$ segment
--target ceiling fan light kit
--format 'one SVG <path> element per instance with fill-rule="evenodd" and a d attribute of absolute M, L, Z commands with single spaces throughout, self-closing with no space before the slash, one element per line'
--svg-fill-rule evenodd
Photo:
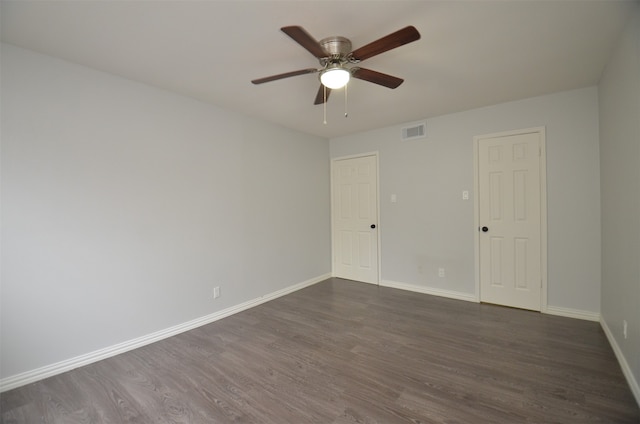
<path fill-rule="evenodd" d="M 348 65 L 359 63 L 364 60 L 390 50 L 420 39 L 420 34 L 414 26 L 408 26 L 357 49 L 352 51 L 352 44 L 348 38 L 338 36 L 325 38 L 318 42 L 303 28 L 299 26 L 287 26 L 280 29 L 319 60 L 321 68 L 316 70 L 312 68 L 289 72 L 268 77 L 252 80 L 253 85 L 310 73 L 319 73 L 321 85 L 315 100 L 314 104 L 325 104 L 332 89 L 338 89 L 346 86 L 352 77 L 393 89 L 397 88 L 404 80 L 396 77 L 360 67 L 349 67 Z"/>
<path fill-rule="evenodd" d="M 329 67 L 321 72 L 320 77 L 321 83 L 325 86 L 330 89 L 338 89 L 342 88 L 347 85 L 350 79 L 351 75 L 350 71 L 337 65 L 332 65 L 334 66 Z"/>

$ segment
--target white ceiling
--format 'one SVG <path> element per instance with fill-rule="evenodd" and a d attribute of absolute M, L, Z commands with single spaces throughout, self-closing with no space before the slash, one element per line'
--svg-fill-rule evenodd
<path fill-rule="evenodd" d="M 328 1 L 25 1 L 1 1 L 1 40 L 165 89 L 318 136 L 334 137 L 508 101 L 596 84 L 635 2 L 622 1 Z M 364 61 L 361 66 L 406 79 L 403 85 L 393 90 L 360 80 L 348 84 L 348 118 L 344 118 L 344 92 L 334 90 L 327 106 L 328 124 L 323 125 L 323 108 L 312 104 L 319 86 L 317 75 L 304 75 L 259 85 L 250 84 L 251 79 L 317 66 L 318 60 L 278 29 L 290 25 L 301 25 L 318 40 L 337 34 L 351 39 L 354 49 L 411 24 L 423 35 L 420 40 Z"/>

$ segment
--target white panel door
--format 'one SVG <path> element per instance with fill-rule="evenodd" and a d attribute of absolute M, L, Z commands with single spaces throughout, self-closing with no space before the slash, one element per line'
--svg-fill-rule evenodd
<path fill-rule="evenodd" d="M 357 158 L 334 160 L 332 164 L 332 191 L 333 195 L 332 204 L 332 222 L 333 264 L 334 276 L 359 281 L 378 284 L 377 185 L 377 156 L 366 156 Z"/>
<path fill-rule="evenodd" d="M 480 301 L 537 311 L 541 310 L 542 265 L 541 258 L 541 217 L 540 132 L 530 133 L 478 139 L 479 235 Z"/>

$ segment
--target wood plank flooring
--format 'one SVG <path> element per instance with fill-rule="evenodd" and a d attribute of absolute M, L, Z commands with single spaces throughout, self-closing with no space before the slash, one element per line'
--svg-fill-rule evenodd
<path fill-rule="evenodd" d="M 181 335 L 84 367 L 0 395 L 1 423 L 330 423 L 640 423 L 640 412 L 599 323 L 453 300 L 331 278 L 313 286 Z"/>

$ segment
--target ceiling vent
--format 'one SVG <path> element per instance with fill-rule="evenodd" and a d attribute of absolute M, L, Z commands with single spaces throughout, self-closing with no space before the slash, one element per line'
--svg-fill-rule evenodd
<path fill-rule="evenodd" d="M 426 137 L 426 123 L 424 122 L 419 124 L 407 127 L 402 128 L 402 140 L 405 141 L 424 138 Z"/>

